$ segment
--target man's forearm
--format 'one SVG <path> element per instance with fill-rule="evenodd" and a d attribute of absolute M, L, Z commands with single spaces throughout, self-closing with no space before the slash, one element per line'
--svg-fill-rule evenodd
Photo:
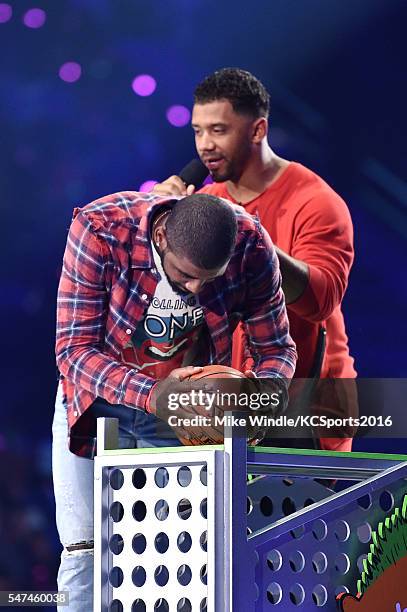
<path fill-rule="evenodd" d="M 137 372 L 94 347 L 81 346 L 75 347 L 69 346 L 62 338 L 57 338 L 57 363 L 60 373 L 75 385 L 91 393 L 96 397 L 100 397 L 112 404 L 122 404 L 134 409 L 146 410 L 149 396 L 151 389 L 156 382 L 155 380 Z"/>
<path fill-rule="evenodd" d="M 309 269 L 306 263 L 292 257 L 277 247 L 275 247 L 277 255 L 279 260 L 282 277 L 282 287 L 285 295 L 286 303 L 289 304 L 300 298 L 308 284 L 309 276 Z"/>

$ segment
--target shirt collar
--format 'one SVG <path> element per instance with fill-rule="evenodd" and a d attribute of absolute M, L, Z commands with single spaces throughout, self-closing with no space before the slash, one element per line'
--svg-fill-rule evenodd
<path fill-rule="evenodd" d="M 177 200 L 184 196 L 174 197 L 173 195 L 170 200 L 169 197 L 156 196 L 152 200 L 150 205 L 143 216 L 141 216 L 137 231 L 133 241 L 131 253 L 131 267 L 141 269 L 150 269 L 156 266 L 153 256 L 150 232 L 151 220 L 159 209 L 165 207 L 170 206 Z"/>

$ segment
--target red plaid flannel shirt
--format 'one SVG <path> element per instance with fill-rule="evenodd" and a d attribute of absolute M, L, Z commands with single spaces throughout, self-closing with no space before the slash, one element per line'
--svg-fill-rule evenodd
<path fill-rule="evenodd" d="M 95 426 L 87 409 L 98 396 L 112 403 L 145 410 L 149 394 L 156 381 L 121 363 L 119 359 L 122 349 L 134 332 L 154 294 L 159 277 L 154 265 L 150 242 L 149 226 L 151 217 L 159 207 L 168 205 L 170 199 L 150 194 L 120 192 L 97 200 L 81 209 L 76 209 L 68 236 L 58 294 L 56 353 L 67 401 L 70 449 L 78 455 L 92 457 L 95 449 Z M 242 208 L 234 206 L 238 225 L 238 235 L 235 249 L 225 274 L 204 286 L 199 296 L 211 340 L 209 363 L 230 365 L 232 334 L 239 320 L 245 321 L 258 376 L 289 378 L 293 376 L 296 360 L 295 345 L 290 336 L 277 256 L 269 237 L 255 218 L 245 213 Z"/>

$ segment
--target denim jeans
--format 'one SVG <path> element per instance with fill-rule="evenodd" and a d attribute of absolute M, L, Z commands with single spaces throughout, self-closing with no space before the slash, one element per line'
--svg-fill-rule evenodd
<path fill-rule="evenodd" d="M 69 606 L 58 607 L 58 612 L 92 612 L 93 606 L 93 460 L 80 457 L 70 452 L 68 448 L 68 435 L 66 405 L 60 384 L 56 396 L 55 412 L 52 429 L 53 433 L 53 445 L 52 456 L 54 489 L 56 505 L 56 524 L 63 549 L 57 578 L 59 591 L 69 591 Z M 113 406 L 101 400 L 97 400 L 91 408 L 96 416 L 119 416 L 119 448 L 179 446 L 181 443 L 175 438 L 157 437 L 156 432 L 157 419 L 139 410 L 133 410 L 124 406 Z M 88 544 L 89 548 L 80 550 L 68 551 L 66 547 L 83 543 Z"/>

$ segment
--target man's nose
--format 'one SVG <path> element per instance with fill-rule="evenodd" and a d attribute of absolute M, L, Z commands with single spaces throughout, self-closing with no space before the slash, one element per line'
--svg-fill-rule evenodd
<path fill-rule="evenodd" d="M 203 133 L 199 138 L 198 147 L 200 151 L 210 151 L 214 149 L 216 145 L 215 144 L 211 135 L 207 133 Z"/>
<path fill-rule="evenodd" d="M 190 280 L 185 283 L 185 286 L 188 291 L 193 294 L 198 294 L 201 290 L 205 283 L 205 280 L 193 279 L 194 280 Z"/>

